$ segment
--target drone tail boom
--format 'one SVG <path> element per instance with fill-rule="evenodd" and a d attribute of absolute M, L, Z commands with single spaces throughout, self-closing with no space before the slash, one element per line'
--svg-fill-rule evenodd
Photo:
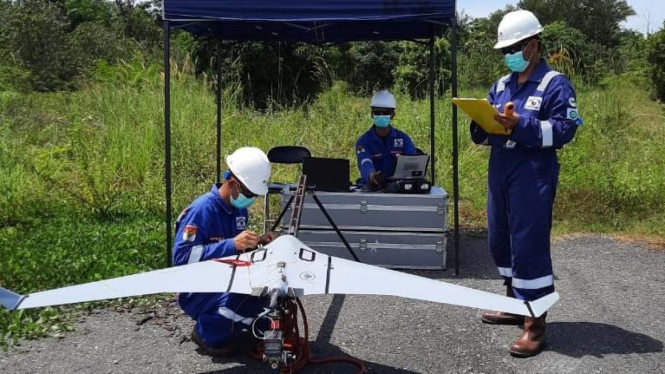
<path fill-rule="evenodd" d="M 559 295 L 556 291 L 543 297 L 537 300 L 529 302 L 525 302 L 529 311 L 532 315 L 532 317 L 539 317 L 543 314 L 557 302 L 559 298 Z"/>

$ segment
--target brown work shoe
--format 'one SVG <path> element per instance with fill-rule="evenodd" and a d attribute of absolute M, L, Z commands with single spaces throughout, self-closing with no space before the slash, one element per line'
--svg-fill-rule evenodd
<path fill-rule="evenodd" d="M 191 335 L 191 339 L 195 344 L 207 354 L 214 357 L 231 357 L 237 355 L 237 347 L 236 342 L 232 339 L 221 347 L 210 347 L 206 345 L 198 334 L 195 327 Z"/>
<path fill-rule="evenodd" d="M 541 352 L 546 345 L 545 332 L 545 322 L 546 314 L 538 318 L 528 317 L 525 318 L 524 329 L 520 335 L 509 347 L 509 351 L 513 356 L 522 357 L 527 357 L 535 355 Z"/>
<path fill-rule="evenodd" d="M 481 314 L 481 319 L 483 323 L 493 324 L 510 325 L 523 325 L 525 320 L 525 316 L 508 313 L 500 312 L 490 312 L 488 311 Z"/>
<path fill-rule="evenodd" d="M 490 324 L 511 325 L 524 325 L 524 316 L 509 313 L 485 311 L 481 314 L 481 318 L 482 322 Z M 511 286 L 507 286 L 506 291 L 506 296 L 511 298 L 515 298 L 514 292 Z"/>

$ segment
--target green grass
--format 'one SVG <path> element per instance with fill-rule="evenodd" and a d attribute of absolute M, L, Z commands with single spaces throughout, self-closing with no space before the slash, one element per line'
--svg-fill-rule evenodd
<path fill-rule="evenodd" d="M 0 228 L 0 284 L 22 294 L 57 287 L 100 280 L 110 276 L 120 276 L 148 270 L 165 263 L 163 220 L 151 216 L 118 217 L 111 219 L 81 216 L 67 207 L 62 207 L 62 215 Z M 84 306 L 50 308 L 11 312 L 0 310 L 0 336 L 6 344 L 19 336 L 32 337 L 57 334 L 71 329 L 67 316 Z"/>
<path fill-rule="evenodd" d="M 133 79 L 106 79 L 78 92 L 42 94 L 0 93 L 0 285 L 24 293 L 165 267 L 164 242 L 163 101 L 159 70 L 128 65 L 123 67 Z M 561 174 L 555 213 L 555 233 L 600 232 L 665 237 L 665 172 L 665 120 L 663 107 L 648 100 L 648 93 L 635 85 L 617 80 L 604 89 L 579 88 L 577 100 L 584 123 L 575 140 L 560 152 Z M 223 157 L 242 145 L 254 145 L 266 150 L 277 145 L 307 145 L 314 155 L 349 158 L 352 162 L 352 180 L 358 177 L 354 147 L 355 139 L 370 126 L 368 99 L 347 94 L 344 84 L 335 84 L 309 106 L 261 112 L 234 105 L 236 93 L 230 88 L 224 95 Z M 175 70 L 172 88 L 172 127 L 174 218 L 193 198 L 207 191 L 215 178 L 215 97 L 205 82 L 195 80 L 182 68 Z M 488 149 L 470 143 L 466 118 L 460 113 L 460 209 L 463 226 L 484 227 Z M 7 340 L 21 336 L 34 337 L 67 329 L 68 307 L 18 313 L 0 312 L 0 336 Z M 452 194 L 451 131 L 450 101 L 448 97 L 436 100 L 436 180 Z M 399 94 L 396 127 L 410 134 L 419 148 L 429 150 L 429 101 L 410 101 L 405 95 Z M 273 180 L 296 180 L 297 167 L 275 166 Z M 255 226 L 260 220 L 260 204 L 255 204 L 252 211 Z M 463 92 L 459 96 L 484 97 L 483 91 Z"/>

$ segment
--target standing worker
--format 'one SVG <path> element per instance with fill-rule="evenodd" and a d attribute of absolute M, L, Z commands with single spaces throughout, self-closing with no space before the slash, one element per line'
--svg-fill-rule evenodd
<path fill-rule="evenodd" d="M 506 134 L 499 135 L 489 134 L 474 122 L 469 126 L 473 143 L 491 146 L 489 163 L 487 211 L 488 217 L 488 240 L 491 253 L 507 288 L 507 296 L 532 301 L 554 292 L 553 274 L 550 247 L 553 205 L 558 181 L 559 167 L 556 151 L 572 140 L 581 121 L 578 115 L 575 93 L 570 81 L 562 74 L 551 69 L 540 55 L 542 26 L 532 12 L 518 9 L 505 15 L 498 28 L 498 42 L 493 48 L 501 50 L 506 65 L 511 73 L 499 79 L 491 88 L 488 100 L 500 113 L 494 117 L 506 130 Z M 532 356 L 540 352 L 546 344 L 545 333 L 546 314 L 538 318 L 524 317 L 505 313 L 484 312 L 481 318 L 484 323 L 524 325 L 523 331 L 509 347 L 510 354 L 520 357 Z"/>
<path fill-rule="evenodd" d="M 184 265 L 216 258 L 231 256 L 254 249 L 260 244 L 268 244 L 276 236 L 271 232 L 259 235 L 246 229 L 248 218 L 247 208 L 252 204 L 257 196 L 268 193 L 268 182 L 271 172 L 271 165 L 264 152 L 255 147 L 242 147 L 227 157 L 226 162 L 229 170 L 224 173 L 224 183 L 213 185 L 211 191 L 202 195 L 193 202 L 181 213 L 176 222 L 176 236 L 173 255 L 174 266 Z M 253 320 L 262 312 L 266 302 L 258 297 L 225 292 L 226 293 L 181 293 L 178 297 L 179 306 L 196 322 L 192 335 L 192 340 L 207 353 L 213 356 L 226 357 L 236 354 L 238 333 L 244 329 L 248 329 Z"/>
<path fill-rule="evenodd" d="M 383 90 L 375 94 L 370 104 L 373 121 L 373 126 L 358 139 L 356 146 L 357 160 L 361 175 L 361 182 L 372 189 L 379 189 L 383 187 L 386 179 L 393 175 L 396 162 L 396 158 L 398 154 L 411 155 L 416 154 L 416 148 L 411 138 L 405 133 L 392 127 L 392 121 L 395 116 L 396 102 L 394 97 L 389 91 Z"/>

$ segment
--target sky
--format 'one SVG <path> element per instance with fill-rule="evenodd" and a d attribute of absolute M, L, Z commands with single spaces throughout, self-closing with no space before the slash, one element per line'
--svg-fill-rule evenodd
<path fill-rule="evenodd" d="M 629 17 L 626 22 L 622 25 L 624 28 L 636 30 L 645 34 L 648 32 L 652 33 L 662 28 L 665 17 L 665 7 L 662 0 L 627 0 L 627 2 L 635 11 L 638 15 Z M 491 13 L 499 9 L 503 9 L 508 4 L 516 5 L 519 1 L 491 0 L 458 0 L 457 3 L 458 12 L 463 12 L 468 15 L 475 18 L 488 16 Z"/>

